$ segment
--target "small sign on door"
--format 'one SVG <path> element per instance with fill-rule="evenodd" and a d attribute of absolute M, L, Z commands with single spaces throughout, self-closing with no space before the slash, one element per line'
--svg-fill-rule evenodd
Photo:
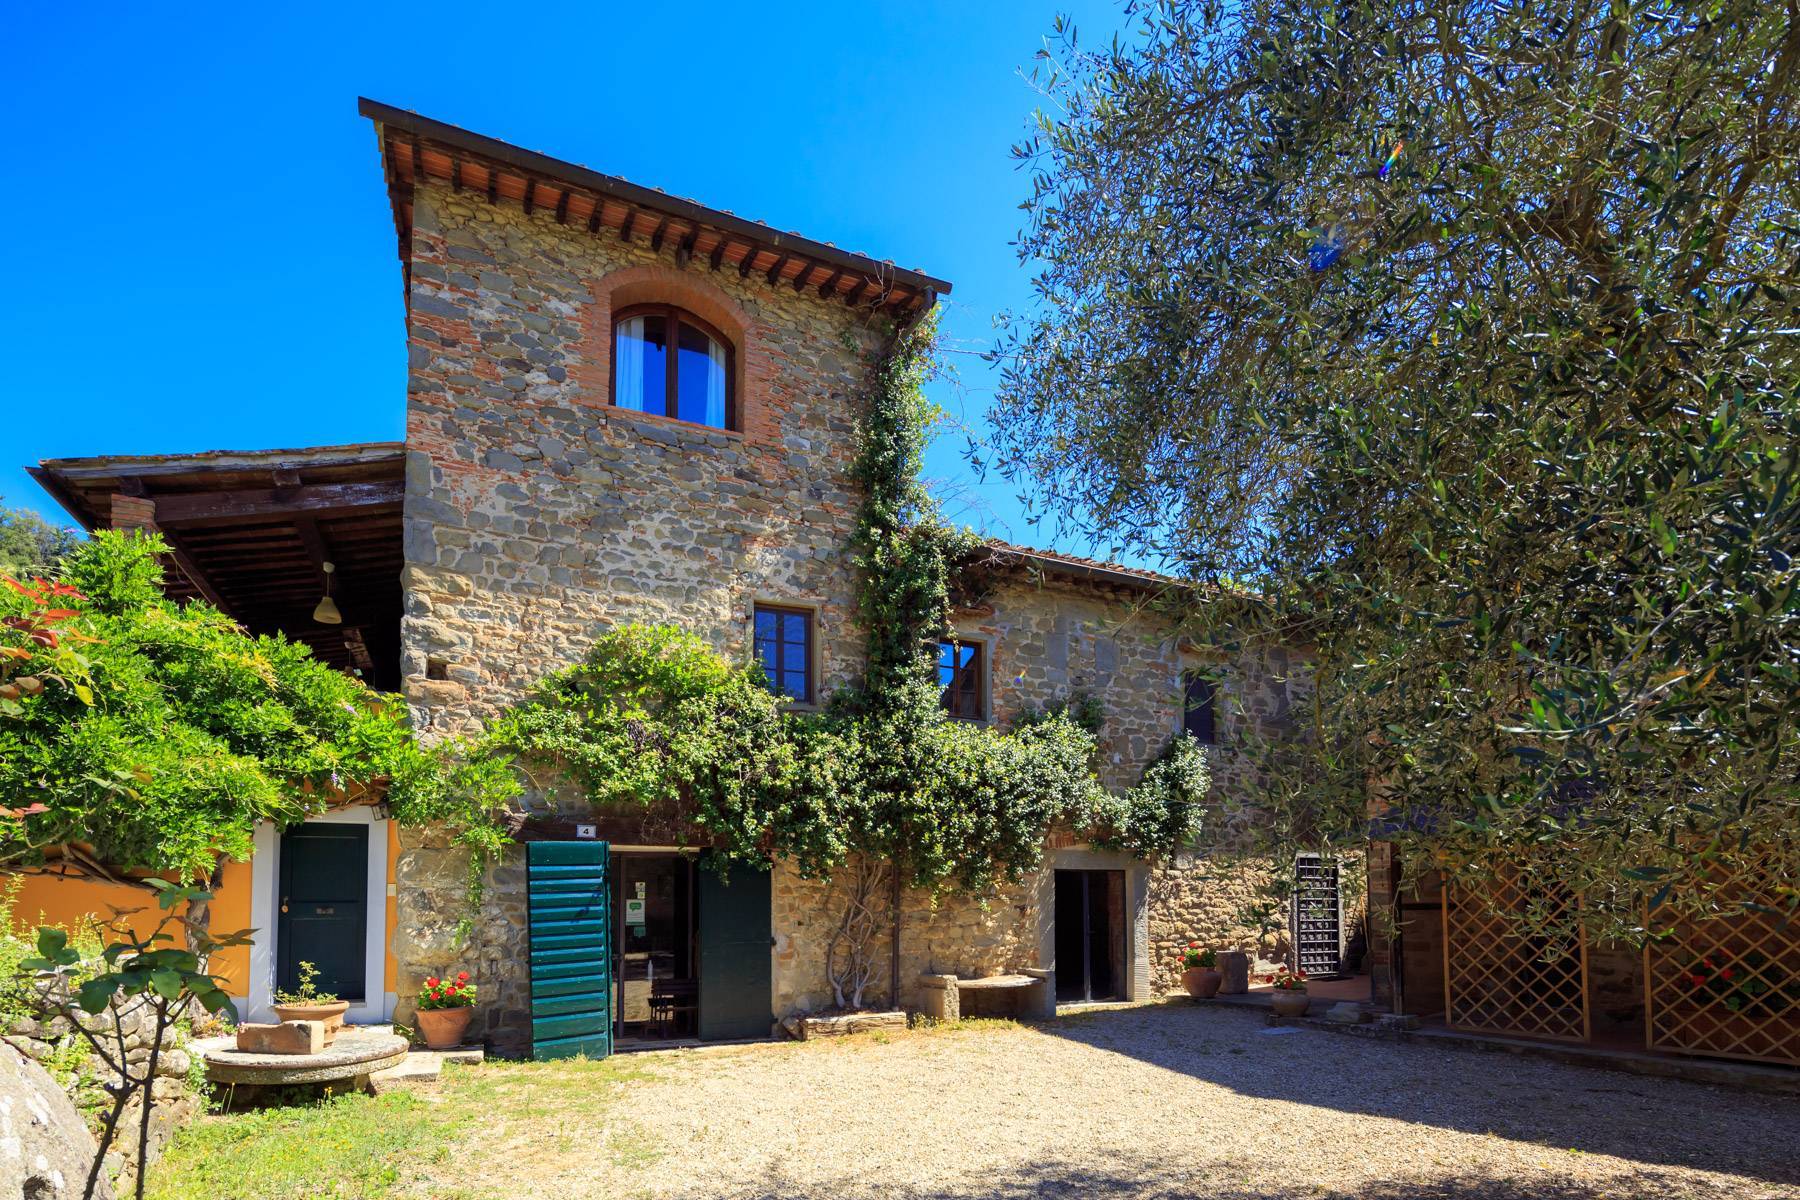
<path fill-rule="evenodd" d="M 646 900 L 641 897 L 628 897 L 625 901 L 625 923 L 629 925 L 642 925 L 646 924 L 645 915 Z"/>

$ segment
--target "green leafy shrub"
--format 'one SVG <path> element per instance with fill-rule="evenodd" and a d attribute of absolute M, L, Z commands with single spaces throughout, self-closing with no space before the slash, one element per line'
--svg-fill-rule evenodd
<path fill-rule="evenodd" d="M 13 678 L 52 681 L 9 700 L 0 727 L 0 796 L 28 799 L 43 809 L 0 824 L 0 863 L 32 862 L 45 846 L 75 843 L 112 869 L 205 878 L 220 857 L 247 858 L 256 822 L 291 823 L 318 812 L 349 784 L 387 780 L 394 812 L 404 822 L 437 821 L 472 830 L 469 839 L 488 847 L 494 840 L 490 810 L 507 792 L 503 764 L 424 750 L 411 737 L 405 705 L 314 659 L 307 648 L 277 636 L 252 636 L 204 602 L 176 603 L 162 595 L 161 538 L 110 530 L 75 548 L 61 563 L 59 599 L 71 614 L 47 635 L 41 627 L 44 602 L 28 586 L 0 589 L 0 647 Z"/>

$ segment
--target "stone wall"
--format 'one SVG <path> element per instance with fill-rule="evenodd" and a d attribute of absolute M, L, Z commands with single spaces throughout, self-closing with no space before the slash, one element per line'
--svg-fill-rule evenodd
<path fill-rule="evenodd" d="M 998 887 L 980 896 L 953 892 L 934 895 L 916 888 L 901 889 L 900 1006 L 916 1009 L 920 1002 L 918 980 L 923 973 L 950 973 L 973 978 L 1039 966 L 1037 878 L 1031 877 L 1017 884 Z M 776 1018 L 830 1008 L 835 1003 L 825 964 L 827 944 L 842 908 L 828 881 L 803 878 L 786 862 L 777 864 L 773 881 L 773 928 L 775 933 L 774 1004 Z M 878 981 L 865 998 L 872 1004 L 891 1005 L 891 923 L 884 923 L 876 938 L 879 965 Z"/>
<path fill-rule="evenodd" d="M 866 318 L 843 304 L 696 263 L 677 270 L 673 252 L 557 224 L 548 211 L 533 214 L 433 185 L 415 193 L 411 308 L 403 674 L 420 728 L 436 733 L 465 729 L 580 653 L 605 625 L 629 621 L 670 622 L 692 630 L 729 655 L 744 654 L 755 599 L 816 606 L 823 691 L 857 672 L 864 640 L 851 621 L 852 576 L 846 550 L 856 503 L 845 471 L 855 451 L 855 425 L 880 340 Z M 736 340 L 742 432 L 717 430 L 611 407 L 607 371 L 612 306 L 641 299 L 669 300 L 704 315 Z"/>
<path fill-rule="evenodd" d="M 417 727 L 428 737 L 469 730 L 547 673 L 576 660 L 605 626 L 629 621 L 668 622 L 696 632 L 727 656 L 747 655 L 752 604 L 760 600 L 814 608 L 822 694 L 860 673 L 864 639 L 852 612 L 855 581 L 847 550 L 857 501 L 846 472 L 880 337 L 866 317 L 840 303 L 693 262 L 679 268 L 673 248 L 605 236 L 429 184 L 413 193 L 402 676 Z M 1222 678 L 1220 745 L 1212 750 L 1216 787 L 1239 785 L 1230 739 L 1245 724 L 1279 729 L 1299 694 L 1283 651 L 1230 663 L 1180 641 L 1137 589 L 1012 576 L 956 624 L 989 646 L 991 718 L 1004 726 L 1025 710 L 1090 692 L 1107 708 L 1100 770 L 1108 787 L 1129 787 L 1181 726 L 1182 672 L 1215 667 Z M 483 988 L 484 1019 L 496 1044 L 520 1039 L 526 1015 L 522 868 L 512 855 L 493 869 L 473 938 L 459 949 L 453 935 L 465 909 L 466 857 L 433 834 L 405 830 L 397 872 L 398 920 L 394 940 L 402 1021 L 426 975 L 468 968 Z M 612 408 L 609 393 L 611 311 L 644 300 L 670 301 L 701 315 L 734 342 L 740 431 L 716 430 Z M 986 973 L 1036 965 L 1041 953 L 1041 879 L 983 897 L 906 895 L 902 924 L 902 990 L 923 971 Z M 827 1004 L 818 889 L 781 868 L 775 881 L 777 1015 Z M 1188 898 L 1189 871 L 1165 873 L 1159 936 L 1165 942 L 1219 926 L 1212 888 Z"/>
<path fill-rule="evenodd" d="M 1106 585 L 1053 579 L 1020 579 L 996 586 L 981 608 L 957 614 L 957 631 L 990 647 L 992 716 L 1004 725 L 1029 708 L 1046 706 L 1085 692 L 1104 706 L 1100 767 L 1103 783 L 1116 790 L 1131 786 L 1182 725 L 1185 673 L 1205 670 L 1219 683 L 1217 742 L 1206 748 L 1215 796 L 1242 795 L 1253 783 L 1250 763 L 1234 748 L 1247 734 L 1271 739 L 1293 734 L 1295 708 L 1309 702 L 1311 686 L 1295 656 L 1279 646 L 1229 656 L 1186 640 L 1143 594 Z M 1243 861 L 1229 853 L 1242 838 L 1227 805 L 1208 819 L 1200 844 L 1152 867 L 1149 901 L 1151 986 L 1161 992 L 1178 986 L 1179 971 L 1170 969 L 1177 949 L 1194 940 L 1215 948 L 1253 950 L 1271 970 L 1288 952 L 1286 927 L 1266 933 L 1249 913 L 1268 899 L 1258 890 L 1271 880 L 1271 863 Z M 1346 921 L 1361 912 L 1360 902 L 1346 911 Z"/>

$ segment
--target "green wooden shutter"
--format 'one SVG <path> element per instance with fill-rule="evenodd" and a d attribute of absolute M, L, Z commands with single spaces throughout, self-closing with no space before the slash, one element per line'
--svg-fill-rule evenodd
<path fill-rule="evenodd" d="M 772 912 L 771 872 L 734 864 L 723 881 L 711 864 L 702 863 L 698 869 L 699 1036 L 704 1039 L 768 1038 L 772 1028 L 771 916 Z"/>
<path fill-rule="evenodd" d="M 531 1000 L 533 1059 L 542 1060 L 583 1055 L 594 1058 L 609 1056 L 612 1046 L 611 982 L 611 933 L 608 876 L 608 845 L 603 842 L 527 842 Z"/>

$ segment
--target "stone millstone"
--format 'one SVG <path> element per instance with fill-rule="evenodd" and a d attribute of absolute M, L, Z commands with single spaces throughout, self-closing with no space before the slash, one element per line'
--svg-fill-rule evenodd
<path fill-rule="evenodd" d="M 73 1198 L 81 1195 L 97 1150 L 92 1136 L 66 1093 L 41 1066 L 7 1045 L 0 1044 L 0 1195 L 15 1197 Z M 103 1170 L 94 1196 L 111 1200 L 112 1192 Z"/>
<path fill-rule="evenodd" d="M 1336 1023 L 1347 1024 L 1362 1024 L 1371 1020 L 1371 1014 L 1360 1002 L 1350 1001 L 1343 1001 L 1332 1006 L 1325 1014 L 1325 1019 Z"/>
<path fill-rule="evenodd" d="M 408 1051 L 408 1041 L 385 1027 L 344 1027 L 335 1042 L 318 1053 L 305 1055 L 254 1053 L 237 1050 L 232 1037 L 211 1038 L 193 1043 L 190 1049 L 204 1056 L 209 1080 L 221 1084 L 305 1084 L 333 1082 L 362 1077 L 402 1062 Z"/>

